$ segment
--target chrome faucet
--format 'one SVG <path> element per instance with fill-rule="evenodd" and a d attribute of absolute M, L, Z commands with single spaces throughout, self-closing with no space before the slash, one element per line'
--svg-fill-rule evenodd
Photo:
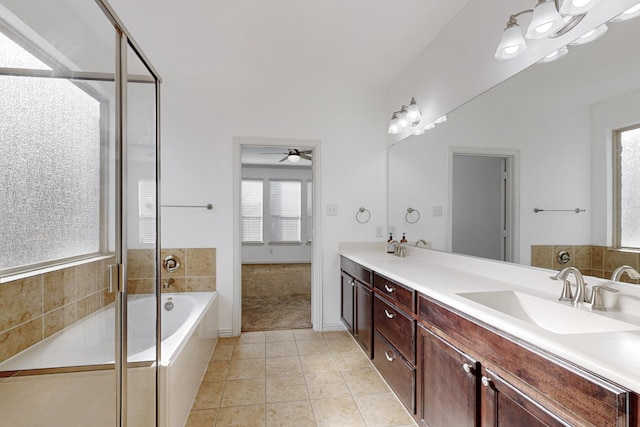
<path fill-rule="evenodd" d="M 630 278 L 635 280 L 640 278 L 640 273 L 632 267 L 628 265 L 622 265 L 614 270 L 612 274 L 611 281 L 620 281 L 622 275 L 626 272 Z"/>
<path fill-rule="evenodd" d="M 559 272 L 554 276 L 550 276 L 551 279 L 556 280 L 563 280 L 563 289 L 559 301 L 572 301 L 574 306 L 578 307 L 582 303 L 587 303 L 588 301 L 586 294 L 586 285 L 580 271 L 574 267 L 566 267 Z M 576 279 L 576 292 L 574 296 L 572 293 L 571 284 L 567 278 L 572 273 Z"/>

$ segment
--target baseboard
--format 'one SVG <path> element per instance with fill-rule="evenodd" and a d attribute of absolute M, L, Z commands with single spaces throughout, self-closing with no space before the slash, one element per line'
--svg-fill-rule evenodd
<path fill-rule="evenodd" d="M 224 338 L 233 337 L 233 331 L 230 327 L 229 329 L 220 329 L 216 332 L 216 336 L 220 338 Z"/>
<path fill-rule="evenodd" d="M 345 325 L 341 322 L 337 322 L 335 323 L 327 323 L 323 324 L 323 331 L 328 332 L 338 331 L 342 331 L 346 330 L 346 329 Z"/>

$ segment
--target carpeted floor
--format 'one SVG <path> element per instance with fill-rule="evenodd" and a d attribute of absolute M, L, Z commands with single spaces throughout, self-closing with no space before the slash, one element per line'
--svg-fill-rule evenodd
<path fill-rule="evenodd" d="M 255 331 L 265 331 L 283 329 L 299 329 L 312 327 L 311 320 L 311 300 L 310 295 L 294 295 L 284 297 L 280 296 L 276 297 L 243 297 L 242 302 L 242 332 Z"/>

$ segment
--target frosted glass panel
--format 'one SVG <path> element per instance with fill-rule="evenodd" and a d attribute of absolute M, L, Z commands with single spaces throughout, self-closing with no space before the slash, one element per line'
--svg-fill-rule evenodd
<path fill-rule="evenodd" d="M 621 132 L 621 246 L 626 247 L 640 247 L 640 168 L 637 166 L 640 165 L 640 128 Z"/>
<path fill-rule="evenodd" d="M 1 76 L 0 81 L 0 145 L 3 154 L 0 159 L 0 250 L 3 255 L 0 259 L 0 269 L 12 268 L 98 252 L 100 248 L 101 198 L 101 175 L 100 102 L 72 83 L 65 80 Z"/>

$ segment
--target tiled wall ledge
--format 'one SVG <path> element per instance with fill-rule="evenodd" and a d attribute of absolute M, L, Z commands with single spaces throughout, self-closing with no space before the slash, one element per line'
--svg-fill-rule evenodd
<path fill-rule="evenodd" d="M 5 360 L 109 304 L 114 301 L 114 294 L 108 294 L 106 276 L 107 265 L 115 261 L 110 257 L 91 262 L 77 263 L 57 270 L 9 281 L 0 285 L 0 361 Z"/>
<path fill-rule="evenodd" d="M 579 269 L 583 274 L 603 278 L 610 278 L 614 270 L 621 265 L 629 265 L 638 270 L 640 266 L 640 253 L 636 251 L 620 250 L 603 246 L 591 245 L 533 245 L 531 248 L 531 265 L 537 267 L 559 270 L 568 266 L 573 266 Z M 561 264 L 556 260 L 558 252 L 563 250 L 567 251 L 572 259 L 567 264 Z M 639 281 L 631 279 L 626 274 L 622 276 L 621 280 L 628 283 L 639 284 Z"/>
<path fill-rule="evenodd" d="M 175 281 L 166 288 L 162 288 L 162 292 L 185 292 L 216 291 L 216 248 L 166 248 L 161 250 L 161 260 L 170 254 L 180 258 L 181 267 L 175 273 L 169 273 L 162 268 L 161 273 L 162 283 L 167 283 L 172 277 Z M 156 262 L 154 249 L 129 249 L 128 254 L 128 290 L 130 294 L 153 293 L 155 288 Z"/>
<path fill-rule="evenodd" d="M 311 263 L 285 263 L 281 264 L 242 264 L 242 296 L 264 297 L 298 295 L 310 295 L 311 291 Z"/>

